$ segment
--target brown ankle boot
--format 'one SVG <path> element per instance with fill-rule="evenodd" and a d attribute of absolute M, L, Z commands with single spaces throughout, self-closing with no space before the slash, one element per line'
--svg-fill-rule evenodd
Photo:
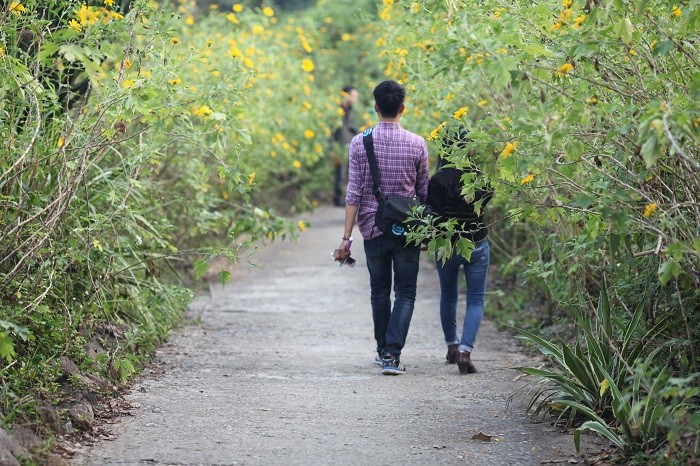
<path fill-rule="evenodd" d="M 446 356 L 446 360 L 448 364 L 454 364 L 457 362 L 458 348 L 459 344 L 452 344 L 448 345 L 448 350 Z"/>
<path fill-rule="evenodd" d="M 477 373 L 477 371 L 471 360 L 470 356 L 470 352 L 458 352 L 457 359 L 457 363 L 460 374 Z"/>

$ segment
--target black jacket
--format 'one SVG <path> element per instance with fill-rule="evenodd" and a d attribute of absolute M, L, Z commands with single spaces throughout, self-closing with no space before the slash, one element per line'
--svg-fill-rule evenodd
<path fill-rule="evenodd" d="M 461 194 L 461 177 L 464 173 L 471 172 L 479 173 L 476 169 L 462 171 L 452 167 L 440 167 L 430 179 L 428 189 L 428 205 L 434 214 L 444 217 L 457 219 L 463 232 L 462 236 L 476 243 L 484 239 L 488 234 L 488 230 L 483 221 L 483 215 L 485 207 L 492 197 L 493 191 L 489 186 L 485 189 L 476 190 L 473 202 L 467 202 Z M 474 204 L 483 199 L 480 214 L 476 214 Z"/>

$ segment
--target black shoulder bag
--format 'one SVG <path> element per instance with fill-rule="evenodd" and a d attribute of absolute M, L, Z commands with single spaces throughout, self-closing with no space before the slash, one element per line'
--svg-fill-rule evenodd
<path fill-rule="evenodd" d="M 405 237 L 407 233 L 407 228 L 410 224 L 408 218 L 411 214 L 412 208 L 420 205 L 418 200 L 415 196 L 411 197 L 403 196 L 383 196 L 380 189 L 379 183 L 380 179 L 378 169 L 378 165 L 375 156 L 372 135 L 372 129 L 370 128 L 363 133 L 363 142 L 367 155 L 373 183 L 373 193 L 378 202 L 378 206 L 375 218 L 375 225 L 382 233 L 396 237 Z"/>

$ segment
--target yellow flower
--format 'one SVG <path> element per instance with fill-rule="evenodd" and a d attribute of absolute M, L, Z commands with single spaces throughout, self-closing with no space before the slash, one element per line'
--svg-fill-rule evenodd
<path fill-rule="evenodd" d="M 520 143 L 518 141 L 515 141 L 511 142 L 507 142 L 505 146 L 500 155 L 504 158 L 511 156 L 513 152 L 517 147 Z"/>
<path fill-rule="evenodd" d="M 520 184 L 521 186 L 531 182 L 535 179 L 533 178 L 535 178 L 533 174 L 530 174 L 526 176 L 520 181 Z"/>
<path fill-rule="evenodd" d="M 233 11 L 239 13 L 243 11 L 243 6 L 240 4 L 234 4 L 232 8 Z"/>
<path fill-rule="evenodd" d="M 213 112 L 211 108 L 205 105 L 203 105 L 198 108 L 193 110 L 192 113 L 197 116 L 204 118 L 208 118 Z"/>
<path fill-rule="evenodd" d="M 5 54 L 5 48 L 1 46 L 0 47 L 0 57 L 4 56 Z"/>
<path fill-rule="evenodd" d="M 102 245 L 100 241 L 96 239 L 94 239 L 92 245 L 93 243 L 93 247 L 94 247 L 100 251 L 103 251 L 103 249 Z"/>
<path fill-rule="evenodd" d="M 678 17 L 680 17 L 682 14 L 682 10 L 678 7 L 677 7 L 672 11 L 673 16 Z"/>
<path fill-rule="evenodd" d="M 213 41 L 211 39 L 207 39 L 205 42 L 205 45 L 208 49 L 213 43 Z"/>
<path fill-rule="evenodd" d="M 586 100 L 586 103 L 590 105 L 597 105 L 598 101 L 598 100 L 596 96 L 592 96 Z"/>
<path fill-rule="evenodd" d="M 135 81 L 131 80 L 132 79 L 127 79 L 122 83 L 122 87 L 126 89 L 130 89 L 131 88 L 135 85 Z"/>
<path fill-rule="evenodd" d="M 446 124 L 446 122 L 442 122 L 431 132 L 427 139 L 430 140 L 435 140 L 439 135 L 441 131 L 442 131 Z"/>
<path fill-rule="evenodd" d="M 142 69 L 139 71 L 139 75 L 145 78 L 150 78 L 152 74 L 151 71 L 150 71 L 146 69 Z"/>
<path fill-rule="evenodd" d="M 255 68 L 254 67 L 254 65 L 253 61 L 249 57 L 245 57 L 243 60 L 245 66 L 251 69 Z"/>
<path fill-rule="evenodd" d="M 414 15 L 415 14 L 419 13 L 420 9 L 420 4 L 419 6 L 418 2 L 413 2 L 412 6 L 411 7 L 411 11 Z"/>
<path fill-rule="evenodd" d="M 455 119 L 459 119 L 466 115 L 468 113 L 469 109 L 469 108 L 465 106 L 466 107 L 462 107 L 455 112 L 454 111 L 453 118 Z"/>
<path fill-rule="evenodd" d="M 104 0 L 104 4 L 108 6 L 113 6 L 114 2 L 114 0 Z"/>
<path fill-rule="evenodd" d="M 328 24 L 332 24 L 333 22 L 333 18 L 331 17 L 328 17 L 324 18 L 324 23 Z"/>
<path fill-rule="evenodd" d="M 297 224 L 298 227 L 301 232 L 305 231 L 307 226 L 305 222 L 303 220 L 299 220 Z"/>
<path fill-rule="evenodd" d="M 555 71 L 555 75 L 561 77 L 567 74 L 572 71 L 574 67 L 571 63 L 566 63 L 560 67 Z"/>
<path fill-rule="evenodd" d="M 180 78 L 175 78 L 170 80 L 169 79 L 168 83 L 173 86 L 180 84 L 182 82 Z"/>
<path fill-rule="evenodd" d="M 314 69 L 315 68 L 314 64 L 312 60 L 307 58 L 307 59 L 302 60 L 302 62 L 301 66 L 302 70 L 308 73 L 311 73 Z"/>
<path fill-rule="evenodd" d="M 124 67 L 128 69 L 130 69 L 132 67 L 132 63 L 130 59 L 126 58 L 124 61 Z"/>
<path fill-rule="evenodd" d="M 693 118 L 693 125 L 695 128 L 699 128 L 700 126 L 700 118 L 696 117 L 697 118 Z"/>
<path fill-rule="evenodd" d="M 185 24 L 190 26 L 194 24 L 195 22 L 195 21 L 194 17 L 190 15 L 185 20 Z"/>
<path fill-rule="evenodd" d="M 656 203 L 652 203 L 645 206 L 645 207 L 644 213 L 643 211 L 643 216 L 648 218 L 649 217 L 654 214 L 655 211 L 657 210 L 658 206 Z"/>
<path fill-rule="evenodd" d="M 63 136 L 60 136 L 57 141 L 57 147 L 58 149 L 62 148 L 65 142 L 65 140 Z"/>
<path fill-rule="evenodd" d="M 479 106 L 483 106 L 487 104 L 489 100 L 483 99 L 478 102 L 478 104 Z"/>
<path fill-rule="evenodd" d="M 300 161 L 296 160 L 294 160 L 292 164 L 294 168 L 298 169 L 302 167 L 302 165 Z"/>
<path fill-rule="evenodd" d="M 262 11 L 265 16 L 270 17 L 274 16 L 274 11 L 271 7 L 267 6 L 265 7 L 264 7 Z"/>
<path fill-rule="evenodd" d="M 82 28 L 79 22 L 74 19 L 71 19 L 68 24 L 68 26 L 78 32 L 82 32 Z"/>
<path fill-rule="evenodd" d="M 259 35 L 262 34 L 265 30 L 265 28 L 261 25 L 255 25 L 251 28 L 251 32 L 255 35 Z"/>
<path fill-rule="evenodd" d="M 348 33 L 343 33 L 341 36 L 341 40 L 346 42 L 351 40 L 352 39 L 352 35 Z"/>
<path fill-rule="evenodd" d="M 573 3 L 573 0 L 563 0 L 562 3 L 564 7 L 568 9 Z"/>
<path fill-rule="evenodd" d="M 239 24 L 239 20 L 237 19 L 236 15 L 232 13 L 228 13 L 226 16 L 227 19 L 233 24 Z"/>
<path fill-rule="evenodd" d="M 256 173 L 254 172 L 248 176 L 248 180 L 247 182 L 248 186 L 254 185 L 253 184 L 255 179 Z"/>
<path fill-rule="evenodd" d="M 554 24 L 551 29 L 555 31 L 560 29 L 562 25 L 562 23 L 560 22 L 558 22 Z"/>
<path fill-rule="evenodd" d="M 304 134 L 307 139 L 311 139 L 315 136 L 315 132 L 313 130 L 309 129 L 308 129 L 306 130 L 305 130 Z"/>
<path fill-rule="evenodd" d="M 391 18 L 391 12 L 392 6 L 388 5 L 385 9 L 380 12 L 379 15 L 380 19 L 384 20 L 385 21 L 389 21 Z"/>
<path fill-rule="evenodd" d="M 15 14 L 15 15 L 19 15 L 25 12 L 26 10 L 24 6 L 19 2 L 11 2 L 10 5 L 9 11 Z"/>
<path fill-rule="evenodd" d="M 170 39 L 170 43 L 173 45 L 181 44 L 179 43 L 181 42 L 180 39 L 178 37 L 174 37 Z"/>
<path fill-rule="evenodd" d="M 574 29 L 580 29 L 582 26 L 582 24 L 586 17 L 586 15 L 580 15 L 574 19 Z"/>

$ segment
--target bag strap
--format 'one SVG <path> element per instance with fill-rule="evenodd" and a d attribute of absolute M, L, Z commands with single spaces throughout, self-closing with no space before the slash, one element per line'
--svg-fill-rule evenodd
<path fill-rule="evenodd" d="M 373 182 L 373 194 L 378 201 L 383 198 L 379 185 L 379 180 L 380 180 L 377 161 L 375 157 L 373 140 L 372 135 L 372 127 L 363 132 L 363 142 L 367 155 L 371 174 Z"/>

